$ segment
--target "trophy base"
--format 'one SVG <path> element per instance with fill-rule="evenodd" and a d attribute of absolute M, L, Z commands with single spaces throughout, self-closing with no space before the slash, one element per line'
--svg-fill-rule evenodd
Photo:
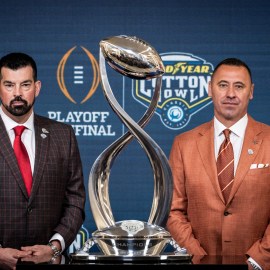
<path fill-rule="evenodd" d="M 151 263 L 160 264 L 192 264 L 191 260 L 193 256 L 189 254 L 168 254 L 156 255 L 132 256 L 125 256 L 107 255 L 91 254 L 85 255 L 73 253 L 70 255 L 71 263 L 78 264 L 78 263 L 83 264 L 89 264 L 93 263 L 98 264 L 98 263 L 103 264 L 124 264 L 128 263 L 135 264 L 148 264 L 146 263 L 153 264 Z"/>
<path fill-rule="evenodd" d="M 96 243 L 103 255 L 114 257 L 118 256 L 122 258 L 129 258 L 143 256 L 157 256 L 161 255 L 167 245 L 169 244 L 174 247 L 175 254 L 179 255 L 179 254 L 183 255 L 187 254 L 186 249 L 179 247 L 175 241 L 171 237 L 170 233 L 163 228 L 149 223 L 136 220 L 123 220 L 125 221 L 116 222 L 115 225 L 108 227 L 102 230 L 98 230 L 93 233 L 91 238 L 84 243 L 84 246 L 76 251 L 76 256 L 89 256 L 91 247 Z"/>

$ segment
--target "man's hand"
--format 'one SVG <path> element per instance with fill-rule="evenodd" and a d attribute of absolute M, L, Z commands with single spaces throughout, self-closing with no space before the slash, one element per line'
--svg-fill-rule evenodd
<path fill-rule="evenodd" d="M 32 253 L 29 251 L 25 251 L 9 248 L 0 248 L 0 269 L 11 269 L 15 270 L 16 269 L 16 265 L 19 258 L 24 258 L 30 255 Z"/>
<path fill-rule="evenodd" d="M 38 263 L 50 262 L 53 256 L 53 252 L 50 246 L 46 245 L 33 245 L 35 246 L 30 246 L 22 247 L 21 250 L 29 253 L 29 255 L 21 259 L 22 263 L 24 261 L 29 261 L 33 262 L 37 264 Z M 55 264 L 59 264 L 61 259 L 61 255 L 60 257 L 59 255 L 53 263 Z"/>

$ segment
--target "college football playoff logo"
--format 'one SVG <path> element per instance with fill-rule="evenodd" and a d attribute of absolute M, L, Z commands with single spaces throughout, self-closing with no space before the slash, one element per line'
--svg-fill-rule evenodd
<path fill-rule="evenodd" d="M 77 103 L 76 99 L 81 99 L 80 104 L 86 102 L 93 95 L 97 88 L 99 84 L 100 80 L 100 73 L 98 64 L 96 60 L 89 50 L 81 46 L 79 51 L 75 45 L 74 47 L 67 51 L 59 62 L 57 70 L 57 78 L 58 84 L 61 90 L 67 99 L 76 104 Z"/>

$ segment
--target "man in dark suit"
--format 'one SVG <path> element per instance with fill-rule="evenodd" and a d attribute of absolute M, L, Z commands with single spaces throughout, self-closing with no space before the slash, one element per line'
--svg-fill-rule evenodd
<path fill-rule="evenodd" d="M 0 59 L 0 98 L 2 103 L 0 109 L 0 238 L 0 262 L 3 266 L 13 268 L 16 264 L 18 259 L 33 261 L 37 263 L 59 260 L 59 255 L 66 250 L 75 238 L 84 220 L 85 191 L 81 159 L 75 135 L 71 126 L 34 114 L 33 107 L 36 97 L 40 94 L 41 83 L 37 78 L 37 69 L 35 61 L 29 56 L 23 53 L 10 53 Z M 17 125 L 26 127 L 21 136 L 22 141 L 26 148 L 29 158 L 32 174 L 29 181 L 27 190 L 13 147 L 15 135 L 13 130 Z M 26 170 L 25 164 L 22 171 Z"/>
<path fill-rule="evenodd" d="M 176 137 L 171 150 L 170 159 L 174 181 L 174 188 L 172 204 L 167 226 L 173 238 L 182 246 L 186 247 L 189 252 L 197 257 L 207 255 L 219 255 L 223 256 L 224 261 L 229 257 L 242 255 L 246 259 L 250 269 L 257 269 L 270 270 L 270 264 L 270 150 L 270 126 L 256 121 L 247 113 L 249 101 L 253 99 L 254 85 L 249 67 L 240 59 L 230 58 L 219 63 L 216 67 L 209 83 L 208 94 L 212 97 L 214 108 L 214 119 Z M 224 138 L 223 130 L 230 129 L 230 140 L 222 150 L 233 148 L 234 155 L 219 171 L 217 167 L 217 161 L 222 154 L 219 150 Z M 222 174 L 228 175 L 232 164 L 231 178 L 226 177 L 229 181 L 222 187 L 220 181 Z"/>

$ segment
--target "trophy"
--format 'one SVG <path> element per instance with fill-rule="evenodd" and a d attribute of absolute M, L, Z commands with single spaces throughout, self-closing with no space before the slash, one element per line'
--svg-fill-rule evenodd
<path fill-rule="evenodd" d="M 165 69 L 162 61 L 156 50 L 149 44 L 145 41 L 136 37 L 120 35 L 111 37 L 101 40 L 100 45 L 99 61 L 101 76 L 101 81 L 104 94 L 111 107 L 127 128 L 127 132 L 114 142 L 101 153 L 94 163 L 91 169 L 88 188 L 90 205 L 97 229 L 85 243 L 83 247 L 75 252 L 71 257 L 76 260 L 90 260 L 98 257 L 93 257 L 90 252 L 91 247 L 96 244 L 103 254 L 102 257 L 113 258 L 120 257 L 125 260 L 141 257 L 160 257 L 166 246 L 170 243 L 178 257 L 185 260 L 190 258 L 185 249 L 178 246 L 171 236 L 169 232 L 164 229 L 169 214 L 172 196 L 173 183 L 171 170 L 167 159 L 164 153 L 157 144 L 143 129 L 149 121 L 153 115 L 158 102 L 162 81 L 162 76 Z M 154 192 L 152 206 L 149 217 L 148 222 L 137 220 L 126 220 L 115 222 L 112 211 L 109 198 L 109 180 L 111 168 L 114 161 L 121 152 L 134 137 L 144 150 L 152 167 L 154 179 Z M 109 83 L 106 68 L 106 62 L 112 68 L 121 74 L 132 79 L 141 80 L 156 79 L 155 89 L 149 106 L 144 114 L 138 122 L 134 121 L 119 104 L 114 95 Z"/>

